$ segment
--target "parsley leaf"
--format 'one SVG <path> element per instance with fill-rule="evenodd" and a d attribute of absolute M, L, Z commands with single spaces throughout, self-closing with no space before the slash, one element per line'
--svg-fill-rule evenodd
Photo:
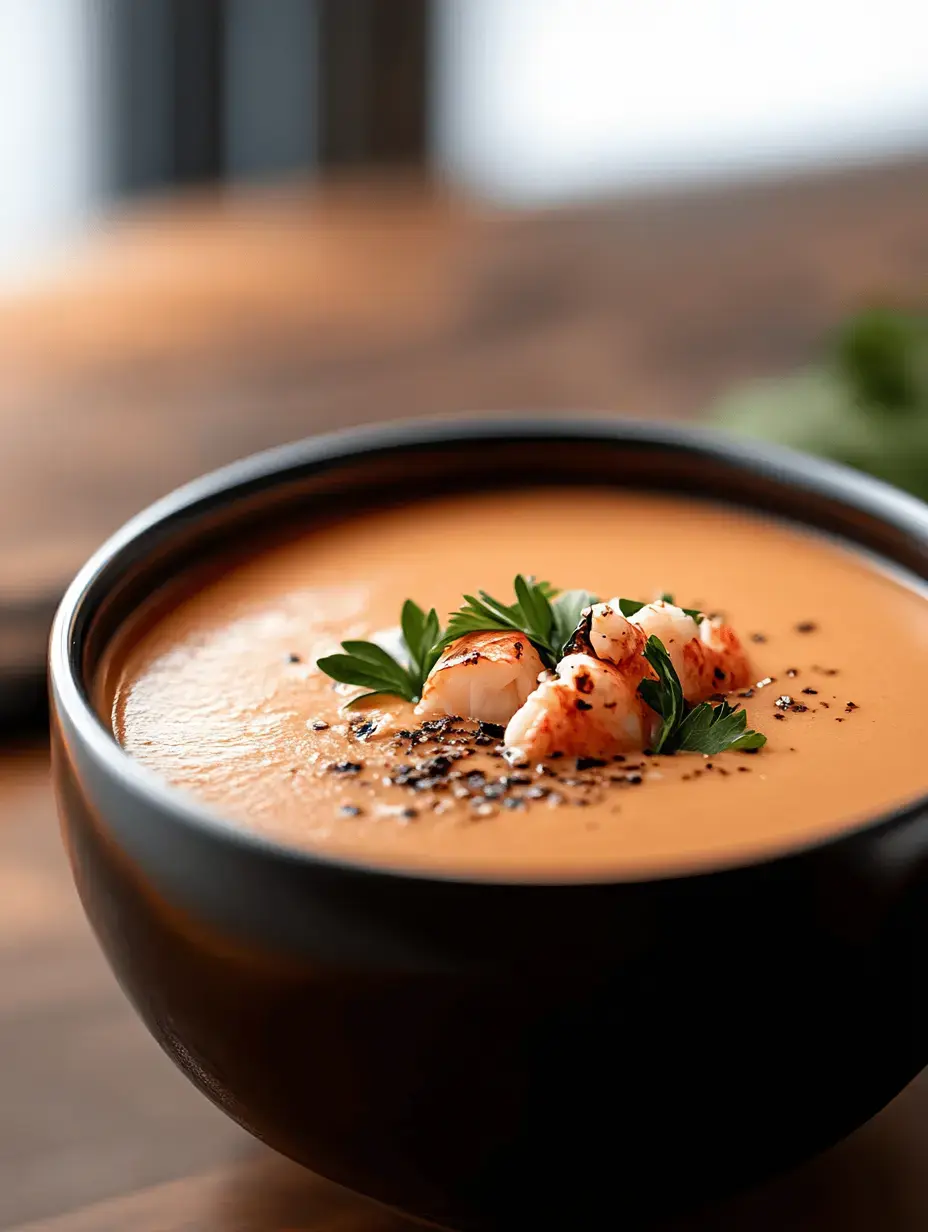
<path fill-rule="evenodd" d="M 685 715 L 685 705 L 682 687 L 669 655 L 660 639 L 652 635 L 648 638 L 643 655 L 657 675 L 657 680 L 646 679 L 641 682 L 639 691 L 643 699 L 663 720 L 652 751 L 656 753 L 674 751 L 671 742 Z"/>
<path fill-rule="evenodd" d="M 682 611 L 696 621 L 697 625 L 706 619 L 705 613 L 698 609 L 692 609 L 683 607 Z M 662 601 L 675 606 L 675 600 L 673 595 L 665 592 L 661 596 Z"/>
<path fill-rule="evenodd" d="M 520 574 L 514 580 L 515 603 L 507 604 L 482 591 L 464 597 L 464 605 L 450 616 L 447 629 L 443 632 L 435 608 L 426 612 L 410 599 L 404 603 L 401 615 L 402 646 L 396 654 L 371 641 L 351 640 L 341 643 L 343 652 L 318 659 L 317 667 L 335 680 L 369 690 L 348 702 L 349 706 L 386 693 L 413 702 L 420 700 L 426 679 L 448 643 L 471 632 L 498 631 L 522 633 L 533 643 L 548 668 L 556 666 L 580 623 L 584 610 L 599 601 L 593 593 L 579 589 L 560 593 L 548 584 Z M 746 728 L 746 713 L 728 704 L 688 706 L 670 656 L 660 639 L 651 635 L 643 652 L 657 679 L 642 680 L 638 693 L 663 720 L 652 751 L 670 753 L 691 751 L 712 754 L 728 749 L 757 749 L 767 742 L 763 735 Z M 622 598 L 620 608 L 626 618 L 647 605 Z M 684 608 L 689 615 L 702 620 L 702 613 Z M 663 595 L 664 602 L 673 603 L 672 595 Z"/>
<path fill-rule="evenodd" d="M 408 663 L 401 661 L 381 646 L 369 641 L 353 640 L 342 642 L 343 653 L 326 656 L 317 661 L 318 668 L 336 681 L 366 688 L 368 692 L 351 700 L 347 705 L 352 706 L 371 697 L 386 694 L 397 696 L 409 702 L 417 702 L 421 697 L 425 679 L 441 653 L 442 645 L 441 631 L 437 614 L 433 607 L 427 614 L 411 600 L 407 600 L 402 609 L 401 624 L 404 645 L 408 655 Z"/>
<path fill-rule="evenodd" d="M 620 612 L 627 618 L 633 615 L 648 605 L 647 603 L 628 599 L 619 599 Z M 680 609 L 699 624 L 706 618 L 705 613 L 697 609 Z M 663 602 L 675 605 L 674 596 L 665 592 L 659 597 Z"/>
<path fill-rule="evenodd" d="M 706 701 L 689 709 L 684 699 L 682 687 L 669 655 L 660 639 L 653 635 L 647 640 L 644 655 L 657 676 L 657 680 L 645 679 L 639 687 L 640 696 L 663 720 L 652 750 L 656 753 L 694 752 L 712 755 L 729 749 L 748 750 L 761 748 L 766 742 L 766 736 L 746 727 L 747 715 L 724 700 L 715 707 Z"/>
<path fill-rule="evenodd" d="M 371 691 L 365 697 L 380 694 L 392 694 L 410 701 L 416 700 L 416 693 L 407 670 L 387 655 L 391 665 L 375 663 L 363 654 L 358 654 L 358 647 L 364 647 L 371 650 L 380 650 L 373 643 L 352 642 L 343 644 L 346 654 L 334 654 L 321 658 L 316 662 L 319 669 L 336 681 L 363 687 Z"/>
<path fill-rule="evenodd" d="M 514 579 L 515 603 L 506 604 L 483 591 L 478 591 L 479 597 L 464 595 L 464 605 L 450 615 L 444 638 L 446 644 L 468 633 L 499 630 L 521 632 L 533 643 L 547 667 L 555 667 L 561 643 L 557 641 L 555 612 L 552 601 L 557 592 L 548 584 L 520 574 Z"/>
<path fill-rule="evenodd" d="M 583 611 L 599 601 L 598 597 L 587 590 L 577 589 L 559 593 L 551 604 L 554 616 L 553 640 L 558 659 L 565 654 L 567 645 L 571 640 L 579 625 Z"/>
<path fill-rule="evenodd" d="M 427 615 L 413 600 L 407 599 L 403 606 L 401 616 L 401 627 L 404 641 L 410 656 L 411 664 L 418 676 L 421 691 L 421 687 L 441 653 L 441 630 L 438 616 L 435 608 L 430 609 Z"/>
<path fill-rule="evenodd" d="M 678 730 L 676 747 L 678 751 L 692 751 L 707 754 L 719 753 L 728 749 L 751 749 L 763 747 L 767 738 L 757 732 L 746 729 L 747 714 L 742 710 L 737 710 L 724 701 L 714 707 L 706 702 L 692 708 Z"/>

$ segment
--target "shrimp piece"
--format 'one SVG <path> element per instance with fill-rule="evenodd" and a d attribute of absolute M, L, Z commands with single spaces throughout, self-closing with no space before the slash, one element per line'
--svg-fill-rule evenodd
<path fill-rule="evenodd" d="M 750 680 L 750 669 L 745 652 L 733 629 L 719 620 L 705 619 L 699 623 L 680 608 L 661 599 L 643 607 L 629 618 L 629 623 L 636 625 L 647 636 L 657 636 L 665 646 L 681 683 L 686 700 L 691 703 L 703 701 L 715 693 L 723 693 L 743 686 Z"/>
<path fill-rule="evenodd" d="M 698 686 L 698 681 L 688 682 L 687 663 L 683 648 L 695 641 L 699 645 L 699 624 L 681 608 L 662 600 L 658 600 L 639 609 L 629 619 L 644 635 L 646 639 L 651 636 L 658 636 L 668 653 L 688 699 L 691 683 Z"/>
<path fill-rule="evenodd" d="M 638 626 L 630 622 L 621 612 L 618 597 L 608 602 L 595 604 L 582 613 L 580 625 L 570 641 L 569 651 L 579 651 L 610 662 L 620 667 L 626 672 L 631 672 L 633 663 L 640 669 L 638 679 L 642 679 L 648 670 L 646 662 L 641 657 L 645 648 L 647 636 Z"/>
<path fill-rule="evenodd" d="M 652 736 L 652 729 L 659 721 L 638 696 L 637 690 L 646 662 L 641 660 L 642 670 L 634 663 L 629 671 L 585 653 L 571 653 L 560 661 L 555 673 L 546 674 L 536 689 L 508 723 L 503 742 L 518 757 L 543 758 L 557 752 L 570 756 L 591 756 L 641 750 L 647 746 Z"/>
<path fill-rule="evenodd" d="M 523 634 L 502 632 L 475 632 L 458 638 L 448 646 L 427 677 L 415 715 L 423 717 L 459 716 L 504 726 L 533 691 L 544 668 L 536 649 Z"/>
<path fill-rule="evenodd" d="M 752 678 L 748 655 L 734 629 L 719 619 L 706 619 L 699 624 L 700 643 L 702 648 L 701 663 L 702 688 L 706 697 L 715 692 L 724 693 L 745 687 Z"/>

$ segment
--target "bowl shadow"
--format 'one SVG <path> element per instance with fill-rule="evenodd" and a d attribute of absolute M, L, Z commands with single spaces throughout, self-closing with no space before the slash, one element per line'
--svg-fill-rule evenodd
<path fill-rule="evenodd" d="M 928 1074 L 923 1074 L 870 1123 L 818 1158 L 774 1180 L 691 1217 L 659 1225 L 659 1232 L 840 1232 L 915 1232 L 928 1226 L 928 1179 L 924 1171 L 924 1154 L 928 1124 Z M 268 1151 L 262 1151 L 233 1173 L 217 1195 L 209 1223 L 210 1232 L 412 1232 L 422 1226 L 376 1205 Z M 613 1225 L 604 1220 L 602 1232 Z"/>

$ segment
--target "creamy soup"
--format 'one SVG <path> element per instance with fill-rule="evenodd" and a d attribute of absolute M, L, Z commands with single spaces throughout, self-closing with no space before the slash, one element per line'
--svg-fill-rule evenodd
<path fill-rule="evenodd" d="M 268 547 L 182 598 L 125 638 L 107 672 L 102 702 L 124 749 L 167 780 L 239 824 L 285 844 L 370 863 L 519 877 L 635 875 L 723 863 L 817 841 L 921 795 L 928 788 L 922 710 L 928 690 L 928 622 L 924 595 L 847 547 L 744 512 L 683 499 L 599 490 L 548 489 L 451 497 L 351 516 Z M 737 700 L 768 744 L 756 753 L 633 755 L 591 766 L 566 758 L 513 767 L 503 758 L 498 730 L 451 722 L 422 725 L 408 703 L 381 697 L 360 710 L 343 708 L 358 690 L 335 684 L 314 665 L 346 638 L 365 638 L 396 626 L 406 597 L 446 614 L 477 589 L 508 597 L 517 572 L 548 578 L 555 586 L 647 598 L 671 590 L 681 604 L 724 614 L 749 649 L 753 680 Z"/>

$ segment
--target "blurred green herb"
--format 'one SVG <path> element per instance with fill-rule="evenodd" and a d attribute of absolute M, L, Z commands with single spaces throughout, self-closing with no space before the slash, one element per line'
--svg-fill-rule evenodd
<path fill-rule="evenodd" d="M 925 324 L 918 318 L 884 309 L 874 309 L 857 315 L 839 332 L 835 347 L 835 356 L 838 368 L 862 404 L 894 411 L 913 409 L 918 403 L 920 392 L 920 363 L 925 342 Z"/>
<path fill-rule="evenodd" d="M 715 408 L 711 416 L 724 428 L 740 435 L 773 441 L 844 463 L 928 499 L 928 313 L 873 307 L 847 320 L 824 350 L 817 363 L 784 377 L 758 381 L 729 393 Z"/>

